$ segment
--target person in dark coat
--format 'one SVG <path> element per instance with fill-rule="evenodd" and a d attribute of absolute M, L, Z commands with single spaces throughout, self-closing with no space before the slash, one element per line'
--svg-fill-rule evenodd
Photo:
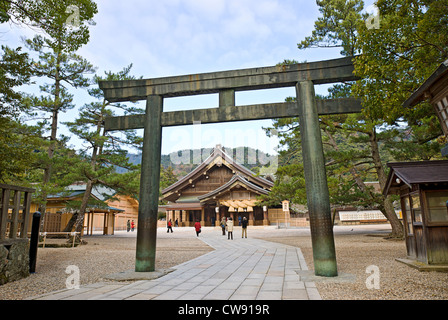
<path fill-rule="evenodd" d="M 246 217 L 243 217 L 242 224 L 242 239 L 243 237 L 247 238 L 247 229 L 248 221 Z"/>

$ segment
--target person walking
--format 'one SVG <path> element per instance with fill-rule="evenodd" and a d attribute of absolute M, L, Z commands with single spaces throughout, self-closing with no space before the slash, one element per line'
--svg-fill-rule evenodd
<path fill-rule="evenodd" d="M 168 234 L 171 229 L 171 233 L 173 233 L 172 224 L 171 218 L 168 222 L 167 227 L 167 232 Z"/>
<path fill-rule="evenodd" d="M 131 225 L 130 220 L 127 220 L 127 232 L 129 232 L 131 228 Z"/>
<path fill-rule="evenodd" d="M 247 229 L 248 221 L 246 217 L 243 217 L 242 224 L 242 239 L 243 237 L 247 238 Z"/>
<path fill-rule="evenodd" d="M 234 223 L 231 217 L 230 217 L 228 221 L 227 222 L 227 228 L 228 236 L 228 240 L 229 240 L 231 236 L 232 241 L 233 239 L 233 229 Z"/>
<path fill-rule="evenodd" d="M 135 228 L 135 225 L 134 220 L 132 220 L 131 225 L 131 231 L 133 232 Z"/>
<path fill-rule="evenodd" d="M 222 235 L 225 236 L 226 234 L 225 235 L 226 227 L 226 219 L 224 216 L 221 221 Z"/>
<path fill-rule="evenodd" d="M 198 237 L 201 232 L 201 225 L 199 221 L 197 221 L 194 225 L 197 237 Z"/>

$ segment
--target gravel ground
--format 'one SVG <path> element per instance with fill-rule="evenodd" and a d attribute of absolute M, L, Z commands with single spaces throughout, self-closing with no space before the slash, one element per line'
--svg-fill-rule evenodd
<path fill-rule="evenodd" d="M 405 241 L 384 240 L 384 227 L 380 227 L 377 231 L 355 226 L 335 229 L 336 252 L 339 272 L 343 281 L 316 281 L 316 285 L 323 299 L 334 300 L 375 300 L 379 299 L 390 300 L 444 300 L 448 299 L 448 273 L 430 272 L 420 272 L 396 261 L 395 258 L 406 258 Z M 135 258 L 135 235 L 130 237 L 125 232 L 118 236 L 118 231 L 116 236 L 96 236 L 84 237 L 88 244 L 74 248 L 39 248 L 36 272 L 27 278 L 0 286 L 0 300 L 18 300 L 66 288 L 65 283 L 68 276 L 65 272 L 68 265 L 77 265 L 80 270 L 81 285 L 103 281 L 102 276 L 112 273 L 133 269 Z M 159 230 L 156 257 L 157 268 L 168 268 L 197 257 L 212 250 L 190 232 L 177 232 L 175 227 L 175 233 L 169 235 Z M 249 229 L 249 236 L 300 247 L 304 255 L 309 268 L 313 269 L 312 247 L 308 229 L 270 230 L 253 230 Z M 376 265 L 380 270 L 379 289 L 368 289 L 365 281 L 371 274 L 366 272 L 366 267 Z"/>
<path fill-rule="evenodd" d="M 385 240 L 381 234 L 335 234 L 335 241 L 338 272 L 343 280 L 315 281 L 316 285 L 323 300 L 448 300 L 448 273 L 436 272 L 421 272 L 396 261 L 395 258 L 406 258 L 406 247 L 404 241 Z M 274 237 L 265 240 L 277 242 L 300 247 L 310 270 L 314 269 L 313 262 L 311 239 L 305 236 L 297 237 L 288 236 L 280 238 Z M 373 265 L 379 267 L 379 289 L 367 289 L 366 281 L 371 283 L 371 271 L 366 272 L 368 267 Z"/>
<path fill-rule="evenodd" d="M 65 281 L 69 275 L 64 272 L 69 265 L 75 265 L 79 267 L 81 285 L 89 284 L 104 281 L 103 276 L 110 274 L 134 269 L 136 241 L 136 237 L 110 236 L 85 236 L 87 244 L 73 248 L 39 248 L 35 273 L 26 278 L 0 286 L 0 300 L 19 300 L 66 288 Z M 213 250 L 201 241 L 193 237 L 185 237 L 180 242 L 178 238 L 159 238 L 157 244 L 156 265 L 159 270 L 172 267 L 202 255 Z"/>

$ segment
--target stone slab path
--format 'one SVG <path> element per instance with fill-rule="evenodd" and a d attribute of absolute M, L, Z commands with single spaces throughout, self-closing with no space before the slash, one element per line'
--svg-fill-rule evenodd
<path fill-rule="evenodd" d="M 109 282 L 103 282 L 82 286 L 78 289 L 67 289 L 31 298 L 38 300 L 207 300 L 322 300 L 314 282 L 303 281 L 299 275 L 300 272 L 308 269 L 300 248 L 258 239 L 237 237 L 240 233 L 236 232 L 234 240 L 227 240 L 227 236 L 223 236 L 215 231 L 204 231 L 199 238 L 215 250 L 197 258 L 174 267 L 174 271 L 154 280 L 142 280 L 131 283 Z"/>

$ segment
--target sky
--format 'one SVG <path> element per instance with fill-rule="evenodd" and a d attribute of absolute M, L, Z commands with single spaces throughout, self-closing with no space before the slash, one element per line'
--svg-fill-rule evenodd
<path fill-rule="evenodd" d="M 296 59 L 299 63 L 340 58 L 340 49 L 316 49 L 298 50 L 296 45 L 313 31 L 319 12 L 315 1 L 304 0 L 130 0 L 98 0 L 98 13 L 94 18 L 96 25 L 90 28 L 90 42 L 81 48 L 78 53 L 97 67 L 97 73 L 102 75 L 106 71 L 117 72 L 132 63 L 133 67 L 131 73 L 137 77 L 152 78 L 258 67 L 272 66 L 286 59 Z M 273 125 L 271 120 L 265 120 L 167 128 L 163 128 L 162 154 L 188 148 L 209 148 L 219 144 L 230 147 L 250 146 L 272 154 L 277 152 L 278 141 L 276 137 L 268 138 L 263 128 Z M 295 95 L 295 88 L 236 93 L 236 105 L 243 105 L 284 101 L 286 97 Z M 164 99 L 164 111 L 218 107 L 218 94 Z M 0 44 L 14 47 L 20 44 L 20 36 L 33 37 L 34 30 L 3 24 L 0 28 Z M 75 101 L 78 107 L 91 101 L 85 90 L 75 90 Z M 62 122 L 78 116 L 76 108 L 60 116 Z M 327 86 L 316 86 L 316 94 L 327 94 Z M 61 124 L 58 132 L 68 134 Z M 70 142 L 76 147 L 80 144 L 73 138 Z"/>

